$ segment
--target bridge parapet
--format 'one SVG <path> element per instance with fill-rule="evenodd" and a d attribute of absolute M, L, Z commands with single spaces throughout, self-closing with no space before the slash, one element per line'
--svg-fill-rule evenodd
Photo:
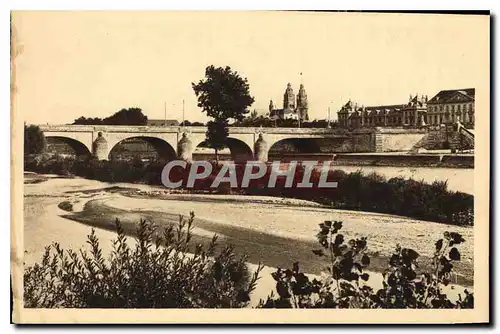
<path fill-rule="evenodd" d="M 189 133 L 205 133 L 208 129 L 203 126 L 185 126 L 165 126 L 161 127 L 153 126 L 140 126 L 118 125 L 45 125 L 38 125 L 42 131 L 75 132 L 161 132 L 174 132 L 181 133 L 185 131 Z M 284 134 L 305 135 L 309 134 L 322 135 L 345 135 L 345 131 L 337 129 L 317 128 L 291 128 L 247 127 L 229 127 L 229 134 L 257 134 L 261 133 L 278 134 Z"/>
<path fill-rule="evenodd" d="M 266 157 L 265 151 L 275 147 L 278 142 L 288 140 L 287 145 L 318 147 L 318 142 L 330 145 L 328 149 L 353 152 L 379 152 L 410 149 L 425 133 L 425 129 L 368 128 L 348 130 L 344 129 L 310 128 L 274 128 L 252 127 L 229 127 L 228 147 L 232 151 L 247 155 L 256 155 L 255 145 L 260 137 L 267 145 L 261 145 L 258 154 Z M 75 144 L 81 143 L 91 151 L 97 138 L 101 136 L 106 142 L 108 152 L 100 151 L 100 157 L 106 157 L 115 146 L 127 139 L 139 137 L 153 145 L 161 152 L 189 157 L 192 153 L 205 139 L 206 127 L 178 126 L 161 127 L 155 126 L 77 125 L 39 125 L 46 136 L 73 140 Z M 184 136 L 191 144 L 178 151 L 179 143 Z"/>

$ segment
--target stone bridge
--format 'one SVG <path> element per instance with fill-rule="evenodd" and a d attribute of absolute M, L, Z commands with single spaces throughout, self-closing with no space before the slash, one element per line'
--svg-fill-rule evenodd
<path fill-rule="evenodd" d="M 150 143 L 162 158 L 170 159 L 177 157 L 187 160 L 191 160 L 194 149 L 206 139 L 206 127 L 163 127 L 139 126 L 56 125 L 39 125 L 46 138 L 52 138 L 70 145 L 75 151 L 77 155 L 93 155 L 101 160 L 107 160 L 113 148 L 125 140 L 133 138 L 140 138 Z M 318 153 L 316 152 L 303 152 L 316 146 L 311 143 L 316 138 L 331 138 L 348 139 L 350 135 L 336 133 L 334 129 L 296 128 L 264 128 L 242 127 L 230 127 L 226 145 L 230 150 L 233 159 L 255 159 L 263 161 L 267 161 L 268 152 L 277 142 L 288 141 L 303 153 Z"/>

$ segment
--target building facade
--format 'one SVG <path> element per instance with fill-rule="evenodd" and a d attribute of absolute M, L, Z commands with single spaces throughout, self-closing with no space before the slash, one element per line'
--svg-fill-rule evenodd
<path fill-rule="evenodd" d="M 425 126 L 427 121 L 427 106 L 428 96 L 419 96 L 418 94 L 413 97 L 411 94 L 406 104 L 371 106 L 366 107 L 357 103 L 353 103 L 350 99 L 338 112 L 338 122 L 340 127 L 348 128 L 371 127 L 396 127 L 403 126 L 418 127 Z"/>
<path fill-rule="evenodd" d="M 308 105 L 307 94 L 303 84 L 300 85 L 299 91 L 296 98 L 293 89 L 290 83 L 288 83 L 283 97 L 283 109 L 276 109 L 272 100 L 270 100 L 269 109 L 269 118 L 273 120 L 284 119 L 300 119 L 301 121 L 305 121 L 309 120 L 308 113 Z"/>
<path fill-rule="evenodd" d="M 469 88 L 467 89 L 445 90 L 441 91 L 428 101 L 428 125 L 438 125 L 446 123 L 454 123 L 458 121 L 467 127 L 473 128 L 475 121 L 475 88 Z"/>
<path fill-rule="evenodd" d="M 168 126 L 178 126 L 180 125 L 179 121 L 178 121 L 174 119 L 148 119 L 147 121 L 147 125 L 150 126 L 155 126 L 159 127 Z"/>

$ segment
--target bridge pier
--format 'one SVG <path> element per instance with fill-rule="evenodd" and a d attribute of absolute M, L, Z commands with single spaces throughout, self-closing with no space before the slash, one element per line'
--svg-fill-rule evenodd
<path fill-rule="evenodd" d="M 108 144 L 106 140 L 103 136 L 102 132 L 98 132 L 98 136 L 94 142 L 93 143 L 92 152 L 93 156 L 97 158 L 99 160 L 108 160 L 108 155 L 109 153 L 108 148 Z"/>
<path fill-rule="evenodd" d="M 260 133 L 258 138 L 254 145 L 254 158 L 258 161 L 267 162 L 268 158 L 269 147 L 267 143 L 264 139 L 262 133 Z"/>
<path fill-rule="evenodd" d="M 191 140 L 188 138 L 186 132 L 182 133 L 182 137 L 178 143 L 177 151 L 178 153 L 178 157 L 183 160 L 189 162 L 193 161 L 192 160 L 193 148 Z"/>
<path fill-rule="evenodd" d="M 188 161 L 192 160 L 196 147 L 206 139 L 207 127 L 190 127 L 189 130 L 178 127 L 164 127 L 112 125 L 108 126 L 80 125 L 39 125 L 46 137 L 54 137 L 72 140 L 74 144 L 88 149 L 87 154 L 91 154 L 99 160 L 108 160 L 110 152 L 116 145 L 125 140 L 132 138 L 142 138 L 152 144 L 159 154 L 170 159 L 174 157 Z M 285 140 L 325 138 L 339 139 L 346 142 L 338 146 L 339 151 L 349 150 L 366 152 L 372 150 L 375 145 L 372 142 L 374 138 L 370 137 L 372 130 L 365 130 L 360 133 L 337 133 L 335 129 L 317 128 L 272 128 L 230 127 L 227 145 L 231 151 L 232 159 L 241 161 L 251 159 L 262 161 L 267 161 L 269 152 L 277 142 Z"/>

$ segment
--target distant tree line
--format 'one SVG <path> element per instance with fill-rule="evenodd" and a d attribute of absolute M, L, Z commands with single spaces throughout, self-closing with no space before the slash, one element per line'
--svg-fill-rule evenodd
<path fill-rule="evenodd" d="M 123 109 L 110 116 L 103 119 L 97 117 L 93 118 L 91 117 L 87 118 L 83 116 L 77 119 L 72 123 L 75 125 L 140 125 L 138 126 L 146 125 L 148 119 L 146 115 L 144 115 L 141 108 L 133 107 L 134 108 Z"/>

